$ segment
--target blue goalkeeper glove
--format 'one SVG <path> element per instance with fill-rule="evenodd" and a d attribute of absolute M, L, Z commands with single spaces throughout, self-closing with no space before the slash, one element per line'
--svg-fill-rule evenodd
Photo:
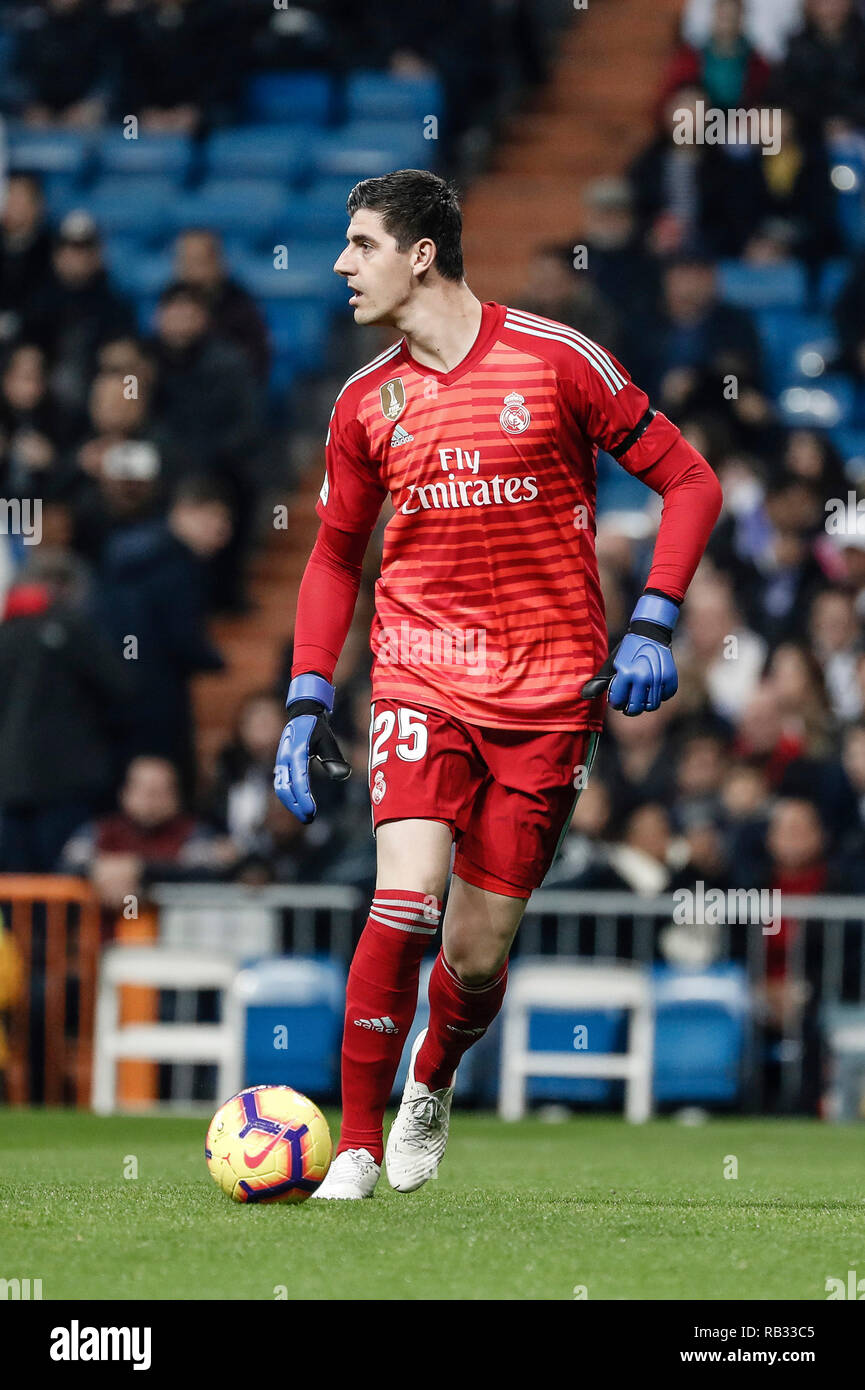
<path fill-rule="evenodd" d="M 334 780 L 342 781 L 350 777 L 351 769 L 343 757 L 330 724 L 335 692 L 333 685 L 315 672 L 297 675 L 290 683 L 286 704 L 288 719 L 280 740 L 274 772 L 274 790 L 280 801 L 304 824 L 312 822 L 317 810 L 309 785 L 309 758 L 318 758 L 328 776 Z"/>
<path fill-rule="evenodd" d="M 672 697 L 678 689 L 678 676 L 671 648 L 671 639 L 679 613 L 679 605 L 667 597 L 652 591 L 642 594 L 635 607 L 627 632 L 598 673 L 582 689 L 580 698 L 592 700 L 607 690 L 610 706 L 632 716 L 657 710 L 662 702 Z"/>

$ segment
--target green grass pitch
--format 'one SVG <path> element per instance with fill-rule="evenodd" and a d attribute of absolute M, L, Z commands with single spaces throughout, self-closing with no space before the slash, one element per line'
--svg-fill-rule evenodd
<path fill-rule="evenodd" d="M 581 1285 L 589 1299 L 826 1299 L 825 1279 L 865 1271 L 865 1129 L 794 1120 L 714 1120 L 695 1128 L 664 1119 L 635 1128 L 617 1118 L 575 1117 L 556 1125 L 533 1119 L 509 1126 L 489 1116 L 456 1112 L 441 1177 L 411 1196 L 394 1194 L 383 1176 L 372 1202 L 258 1206 L 235 1205 L 215 1187 L 203 1159 L 204 1120 L 169 1118 L 100 1118 L 76 1112 L 2 1110 L 0 1114 L 0 1278 L 42 1278 L 44 1299 L 275 1299 L 371 1299 L 445 1299 L 571 1300 Z M 123 1177 L 130 1155 L 137 1159 L 138 1178 Z M 724 1178 L 732 1157 L 738 1162 L 738 1178 Z"/>

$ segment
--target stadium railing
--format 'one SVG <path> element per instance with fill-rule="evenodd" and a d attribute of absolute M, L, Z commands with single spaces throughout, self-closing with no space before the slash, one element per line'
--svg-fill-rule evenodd
<path fill-rule="evenodd" d="M 698 956 L 720 962 L 739 960 L 745 965 L 752 1004 L 746 1027 L 745 1108 L 755 1111 L 763 1109 L 766 1062 L 778 1071 L 777 1104 L 783 1109 L 797 1109 L 807 1068 L 813 1060 L 813 1040 L 827 1008 L 842 1003 L 865 1005 L 865 896 L 784 896 L 779 921 L 729 921 L 700 941 L 701 928 L 680 921 L 679 946 L 693 944 Z M 169 938 L 174 945 L 192 945 L 200 922 L 216 911 L 225 926 L 201 939 L 213 950 L 222 947 L 232 936 L 239 955 L 263 955 L 260 922 L 252 939 L 244 942 L 243 913 L 272 913 L 272 949 L 288 954 L 329 956 L 347 966 L 369 906 L 359 889 L 334 885 L 271 885 L 260 888 L 207 884 L 164 884 L 153 890 L 163 924 L 175 919 Z M 632 961 L 647 967 L 665 957 L 661 935 L 682 917 L 682 901 L 672 894 L 647 897 L 626 892 L 541 889 L 531 897 L 512 955 Z M 788 993 L 781 1017 L 774 1027 L 766 987 L 769 969 L 777 970 L 779 959 Z"/>
<path fill-rule="evenodd" d="M 96 971 L 100 947 L 100 907 L 91 886 L 78 878 L 58 876 L 0 875 L 0 908 L 11 929 L 23 966 L 23 991 L 10 1011 L 9 1056 L 6 1072 L 7 1099 L 14 1104 L 25 1104 L 36 1096 L 49 1105 L 71 1101 L 85 1107 L 90 1097 Z"/>
<path fill-rule="evenodd" d="M 840 1004 L 865 1005 L 865 897 L 789 897 L 783 898 L 783 934 L 776 935 L 776 925 L 734 921 L 713 931 L 679 923 L 678 947 L 716 961 L 740 960 L 746 969 L 752 1004 L 747 1027 L 745 1108 L 762 1109 L 767 1054 L 776 1072 L 780 1107 L 795 1110 L 827 1009 Z M 11 1017 L 12 1058 L 7 1077 L 7 1096 L 16 1103 L 41 1097 L 48 1103 L 89 1103 L 96 963 L 99 952 L 99 908 L 88 885 L 77 879 L 0 877 L 0 908 L 13 930 L 31 986 Z M 365 921 L 368 903 L 359 888 L 337 885 L 280 885 L 162 884 L 153 889 L 154 936 L 162 943 L 211 951 L 230 949 L 240 961 L 279 955 L 330 957 L 346 966 Z M 647 966 L 669 955 L 669 933 L 682 909 L 674 894 L 646 897 L 629 893 L 541 889 L 531 898 L 513 955 L 632 961 Z M 766 985 L 769 969 L 788 991 L 773 1015 Z M 138 1067 L 149 1078 L 138 1098 L 152 1097 L 156 1071 L 152 1063 L 123 1061 L 122 1069 Z M 177 995 L 175 1021 L 192 1021 L 194 1002 Z M 44 1095 L 35 1094 L 31 1072 L 34 1055 L 37 1067 L 44 1061 Z M 154 995 L 146 1007 L 126 1020 L 148 1022 L 156 1018 Z"/>

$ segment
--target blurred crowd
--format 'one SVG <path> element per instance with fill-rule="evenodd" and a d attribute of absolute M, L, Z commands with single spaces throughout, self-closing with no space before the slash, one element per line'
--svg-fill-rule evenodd
<path fill-rule="evenodd" d="M 692 0 L 657 90 L 657 133 L 625 173 L 597 180 L 585 193 L 585 224 L 537 254 L 522 303 L 603 341 L 710 462 L 724 484 L 725 510 L 685 604 L 675 643 L 681 690 L 660 712 L 631 721 L 615 713 L 547 886 L 627 889 L 649 894 L 695 883 L 811 893 L 865 892 L 865 533 L 827 534 L 826 503 L 859 487 L 849 460 L 827 431 L 785 424 L 770 387 L 754 315 L 720 297 L 719 259 L 766 267 L 796 261 L 815 279 L 828 261 L 849 260 L 834 307 L 839 350 L 832 371 L 865 385 L 865 253 L 852 251 L 839 224 L 830 172 L 840 150 L 865 141 L 865 22 L 852 0 Z M 381 529 L 368 557 L 358 611 L 337 675 L 336 730 L 355 774 L 343 785 L 312 775 L 320 815 L 303 828 L 270 792 L 292 652 L 277 655 L 271 685 L 246 699 L 213 769 L 196 768 L 189 679 L 222 664 L 208 632 L 208 613 L 244 611 L 243 562 L 251 543 L 258 457 L 267 431 L 262 392 L 268 364 L 268 336 L 255 303 L 227 274 L 218 237 L 198 228 L 180 236 L 175 280 L 161 296 L 152 337 L 144 341 L 104 271 L 98 228 L 82 214 L 48 227 L 35 178 L 13 176 L 0 221 L 0 324 L 7 347 L 0 371 L 0 490 L 5 498 L 43 499 L 41 545 L 10 539 L 0 559 L 4 604 L 0 646 L 0 869 L 90 873 L 108 909 L 165 877 L 347 883 L 371 891 L 376 869 L 366 785 L 371 603 Z M 92 44 L 92 63 L 62 63 L 37 37 L 43 7 L 19 6 L 35 37 L 21 58 L 29 118 L 81 119 L 80 104 L 112 100 L 103 64 L 121 62 L 124 26 L 151 32 L 156 56 L 135 74 L 146 109 L 163 68 L 157 49 L 205 21 L 203 5 L 51 2 L 83 50 L 97 8 L 117 22 L 118 47 Z M 659 500 L 602 460 L 598 552 L 612 642 L 619 639 L 649 567 Z M 784 110 L 782 150 L 768 159 L 755 146 L 682 146 L 673 139 L 674 113 L 701 101 L 726 108 L 758 101 Z M 326 35 L 355 33 L 357 7 L 299 5 L 309 24 L 273 36 L 279 12 L 266 5 L 248 43 L 301 45 L 316 42 L 342 62 Z M 211 85 L 199 105 L 214 115 L 234 78 L 208 66 L 190 39 L 197 70 Z M 209 37 L 245 7 L 206 5 Z M 364 8 L 364 42 L 383 42 L 375 5 Z M 481 22 L 488 5 L 460 5 Z M 574 246 L 586 247 L 585 263 L 574 271 Z"/>
<path fill-rule="evenodd" d="M 545 33 L 549 22 L 567 8 L 563 0 L 441 0 L 421 11 L 389 0 L 367 0 L 362 6 L 347 0 L 294 0 L 291 4 L 262 0 L 23 0 L 3 0 L 4 24 L 16 38 L 15 58 L 4 86 L 5 108 L 34 126 L 61 125 L 85 130 L 136 112 L 143 130 L 198 134 L 242 119 L 245 79 L 254 74 L 310 67 L 343 72 L 359 68 L 383 68 L 409 77 L 439 72 L 443 79 L 449 124 L 442 138 L 455 139 L 483 121 L 512 83 L 541 81 L 545 68 Z"/>

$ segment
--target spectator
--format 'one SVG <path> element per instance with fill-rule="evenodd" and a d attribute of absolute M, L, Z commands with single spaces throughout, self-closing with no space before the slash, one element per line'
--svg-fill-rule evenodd
<path fill-rule="evenodd" d="M 76 525 L 76 547 L 95 564 L 107 534 L 118 521 L 125 521 L 130 513 L 155 515 L 164 510 L 165 502 L 160 453 L 148 415 L 147 391 L 127 389 L 124 377 L 114 372 L 101 372 L 93 379 L 89 401 L 91 433 L 78 450 L 74 497 Z M 127 456 L 138 460 L 141 471 L 138 478 L 114 479 L 130 485 L 119 488 L 104 476 L 104 461 L 110 450 L 129 443 L 140 446 L 136 454 Z"/>
<path fill-rule="evenodd" d="M 647 325 L 656 314 L 660 292 L 660 278 L 657 260 L 647 253 L 641 242 L 634 213 L 633 197 L 628 180 L 618 177 L 594 179 L 583 193 L 584 214 L 583 233 L 577 242 L 586 246 L 588 274 L 601 295 L 616 311 L 623 359 L 636 380 L 645 380 L 642 364 L 647 355 Z"/>
<path fill-rule="evenodd" d="M 671 878 L 671 856 L 673 845 L 669 813 L 665 805 L 655 801 L 648 800 L 632 810 L 627 819 L 621 841 L 613 845 L 610 852 L 610 858 L 613 869 L 626 883 L 631 892 L 651 896 L 664 892 L 668 888 Z"/>
<path fill-rule="evenodd" d="M 302 882 L 307 883 L 321 882 L 326 874 L 328 883 L 332 881 L 320 837 L 315 830 L 315 825 L 305 826 L 272 795 L 266 803 L 263 821 L 254 845 L 235 867 L 233 876 L 236 880 L 250 884 Z"/>
<path fill-rule="evenodd" d="M 529 267 L 526 290 L 519 307 L 566 324 L 606 347 L 615 354 L 620 351 L 618 318 L 611 306 L 606 302 L 594 282 L 589 268 L 575 268 L 571 250 L 567 247 L 548 245 L 535 252 Z"/>
<path fill-rule="evenodd" d="M 235 528 L 232 543 L 223 553 L 216 599 L 222 610 L 244 611 L 243 565 L 250 541 L 258 483 L 257 471 L 261 438 L 260 398 L 250 371 L 240 350 L 214 335 L 208 295 L 196 287 L 175 283 L 160 296 L 156 337 L 152 345 L 156 374 L 153 402 L 153 418 L 160 432 L 166 475 L 172 480 L 197 473 L 219 481 L 228 492 Z"/>
<path fill-rule="evenodd" d="M 634 810 L 651 800 L 669 800 L 672 790 L 669 727 L 673 713 L 671 705 L 665 704 L 656 712 L 633 719 L 611 708 L 607 713 L 607 731 L 610 736 L 599 745 L 598 770 L 609 790 L 612 806 L 613 823 L 619 827 Z"/>
<path fill-rule="evenodd" d="M 673 808 L 673 823 L 677 829 L 686 831 L 690 826 L 719 820 L 722 812 L 720 796 L 726 759 L 727 741 L 711 726 L 696 729 L 680 742 L 676 758 Z"/>
<path fill-rule="evenodd" d="M 841 357 L 838 365 L 845 371 L 851 373 L 859 383 L 865 383 L 865 248 L 854 261 L 852 269 L 834 308 L 834 318 L 837 326 L 841 350 Z"/>
<path fill-rule="evenodd" d="M 840 454 L 827 434 L 815 430 L 793 429 L 788 432 L 784 444 L 782 462 L 785 472 L 815 487 L 824 498 L 844 496 L 848 485 L 843 463 Z"/>
<path fill-rule="evenodd" d="M 746 625 L 734 602 L 727 580 L 703 580 L 699 575 L 690 589 L 683 607 L 679 665 L 682 684 L 694 680 L 705 689 L 709 709 L 718 716 L 733 723 L 738 720 L 747 702 L 757 687 L 766 656 L 766 643 L 760 635 Z"/>
<path fill-rule="evenodd" d="M 51 385 L 58 399 L 71 408 L 84 408 L 100 347 L 109 341 L 135 331 L 132 308 L 111 289 L 103 262 L 101 241 L 95 222 L 86 212 L 71 212 L 61 223 L 52 258 L 52 270 L 40 293 L 35 296 L 24 324 L 24 334 L 46 352 L 51 372 Z"/>
<path fill-rule="evenodd" d="M 844 774 L 851 796 L 850 814 L 841 839 L 840 869 L 847 885 L 860 893 L 865 885 L 865 781 L 865 721 L 858 720 L 845 730 L 842 741 L 841 760 Z"/>
<path fill-rule="evenodd" d="M 246 697 L 238 714 L 232 739 L 220 752 L 208 801 L 211 818 L 225 830 L 240 849 L 249 852 L 255 849 L 266 821 L 268 808 L 273 796 L 273 768 L 275 753 L 285 722 L 283 699 L 269 691 L 257 691 Z"/>
<path fill-rule="evenodd" d="M 775 63 L 783 57 L 789 37 L 801 24 L 803 0 L 745 0 L 743 29 L 749 40 L 770 63 Z M 701 46 L 709 40 L 716 0 L 687 0 L 682 21 L 683 36 L 690 44 Z"/>
<path fill-rule="evenodd" d="M 234 344 L 244 353 L 255 376 L 263 384 L 267 383 L 270 367 L 270 349 L 268 328 L 254 299 L 228 274 L 221 241 L 217 233 L 204 229 L 188 229 L 178 237 L 175 247 L 175 274 L 178 281 L 199 288 L 208 300 L 213 330 L 219 337 Z"/>
<path fill-rule="evenodd" d="M 27 98 L 23 114 L 29 125 L 40 126 L 59 124 L 81 128 L 95 127 L 102 120 L 104 111 L 103 88 L 106 75 L 103 21 L 99 6 L 90 0 L 46 0 L 44 7 L 28 7 L 18 49 L 18 69 L 25 85 Z"/>
<path fill-rule="evenodd" d="M 770 786 L 778 787 L 789 764 L 804 754 L 804 737 L 787 729 L 772 686 L 764 680 L 747 701 L 737 728 L 733 748 L 734 755 L 748 761 L 763 773 Z"/>
<path fill-rule="evenodd" d="M 786 727 L 802 739 L 804 751 L 813 758 L 823 758 L 831 754 L 834 748 L 835 727 L 820 664 L 806 641 L 792 640 L 780 644 L 775 648 L 768 665 L 767 676 L 773 690 L 778 709 Z"/>
<path fill-rule="evenodd" d="M 647 250 L 658 256 L 699 255 L 738 255 L 753 226 L 753 210 L 738 192 L 739 168 L 720 145 L 683 140 L 688 124 L 697 127 L 701 101 L 705 106 L 706 94 L 702 88 L 690 85 L 678 89 L 668 97 L 656 138 L 635 158 L 628 172 L 641 239 Z"/>
<path fill-rule="evenodd" d="M 744 257 L 751 262 L 777 258 L 774 251 L 767 257 L 765 249 L 773 236 L 781 242 L 785 256 L 802 258 L 812 269 L 817 269 L 826 259 L 841 253 L 843 249 L 837 218 L 837 197 L 830 180 L 830 164 L 823 141 L 798 128 L 795 115 L 788 109 L 782 111 L 779 145 L 777 151 L 765 153 L 760 147 L 752 147 L 740 162 L 740 192 L 752 210 L 752 231 L 743 250 Z"/>
<path fill-rule="evenodd" d="M 247 23 L 227 0 L 151 0 L 147 5 L 136 7 L 115 19 L 115 40 L 120 56 L 120 79 L 117 92 L 118 114 L 134 111 L 140 113 L 141 126 L 147 131 L 197 134 L 213 121 L 224 121 L 232 115 L 238 77 L 245 67 Z"/>
<path fill-rule="evenodd" d="M 865 534 L 851 529 L 836 537 L 842 560 L 841 580 L 845 588 L 852 596 L 857 619 L 860 625 L 865 624 Z"/>
<path fill-rule="evenodd" d="M 658 318 L 652 328 L 653 355 L 656 364 L 652 386 L 668 409 L 677 413 L 692 408 L 699 395 L 708 395 L 711 403 L 738 421 L 741 411 L 750 407 L 752 418 L 762 405 L 762 367 L 759 341 L 752 319 L 746 311 L 719 301 L 715 267 L 703 257 L 683 257 L 668 266 L 663 277 L 663 296 Z M 735 395 L 726 389 L 732 377 L 736 385 Z M 759 398 L 755 403 L 750 399 L 753 393 Z"/>
<path fill-rule="evenodd" d="M 705 890 L 718 890 L 725 891 L 732 886 L 727 849 L 721 819 L 705 810 L 692 809 L 685 817 L 681 840 L 682 862 L 673 865 L 669 890 L 687 888 L 693 893 L 697 892 L 696 884 L 701 883 Z"/>
<path fill-rule="evenodd" d="M 686 43 L 672 55 L 662 82 L 661 107 L 672 94 L 683 86 L 695 85 L 704 88 L 708 105 L 726 110 L 760 105 L 770 74 L 769 64 L 748 39 L 744 31 L 744 8 L 742 0 L 715 0 L 711 18 L 711 30 L 706 40 L 696 46 Z"/>
<path fill-rule="evenodd" d="M 842 721 L 858 719 L 863 711 L 863 698 L 857 677 L 857 667 L 862 651 L 862 631 L 856 615 L 853 597 L 839 588 L 828 588 L 820 591 L 813 598 L 808 619 L 808 633 L 813 650 L 822 668 L 830 707 L 836 718 Z"/>
<path fill-rule="evenodd" d="M 34 298 L 48 277 L 51 259 L 51 237 L 45 221 L 41 184 L 36 176 L 25 173 L 14 173 L 9 176 L 0 221 L 0 340 L 11 341 L 17 336 Z"/>
<path fill-rule="evenodd" d="M 792 110 L 806 137 L 819 138 L 825 134 L 831 136 L 865 128 L 865 24 L 850 0 L 806 0 L 804 27 L 790 42 L 780 76 L 785 104 Z"/>
<path fill-rule="evenodd" d="M 171 762 L 163 758 L 142 756 L 134 759 L 128 767 L 119 794 L 116 812 L 79 826 L 62 850 L 61 871 L 90 878 L 104 908 L 115 913 L 129 906 L 131 898 L 145 901 L 150 884 L 166 879 L 222 877 L 237 857 L 232 843 L 218 836 L 183 809 L 178 774 Z"/>
<path fill-rule="evenodd" d="M 0 863 L 4 872 L 45 873 L 53 871 L 62 847 L 76 825 L 98 809 L 112 790 L 117 772 L 114 737 L 119 706 L 129 697 L 129 681 L 122 661 L 103 636 L 74 606 L 75 571 L 57 566 L 52 579 L 42 558 L 32 566 L 30 579 L 14 586 L 7 595 L 4 620 L 0 626 L 0 804 Z"/>
<path fill-rule="evenodd" d="M 185 795 L 192 796 L 195 783 L 195 753 L 189 681 L 197 673 L 220 670 L 224 662 L 206 632 L 206 562 L 228 543 L 231 523 L 229 510 L 219 497 L 206 490 L 203 480 L 190 480 L 177 490 L 167 517 L 131 514 L 125 523 L 116 523 L 105 539 L 97 571 L 98 589 L 97 604 L 105 630 L 129 662 L 134 686 L 127 708 L 128 722 L 122 749 L 127 759 L 146 752 L 168 758 L 179 768 Z M 104 461 L 104 485 L 115 500 L 115 513 L 124 505 L 130 489 L 139 489 L 153 480 L 141 477 L 144 468 L 155 467 L 155 460 L 144 458 L 142 445 L 122 445 L 110 450 Z"/>
<path fill-rule="evenodd" d="M 31 497 L 53 500 L 68 494 L 72 485 L 68 449 L 82 430 L 81 415 L 57 405 L 49 391 L 43 352 L 33 345 L 21 345 L 12 351 L 4 366 L 0 383 L 0 471 L 4 496 Z"/>
<path fill-rule="evenodd" d="M 542 884 L 543 888 L 627 891 L 627 880 L 612 866 L 612 807 L 609 791 L 600 776 L 593 776 L 581 793 L 560 849 Z"/>
<path fill-rule="evenodd" d="M 770 481 L 761 514 L 752 518 L 754 526 L 742 541 L 743 550 L 748 544 L 751 573 L 746 585 L 748 619 L 771 644 L 796 635 L 801 619 L 817 590 L 824 585 L 828 577 L 823 567 L 823 551 L 818 543 L 825 535 L 821 527 L 824 517 L 822 498 L 816 488 L 796 478 L 786 475 Z M 756 539 L 762 527 L 762 542 Z"/>

